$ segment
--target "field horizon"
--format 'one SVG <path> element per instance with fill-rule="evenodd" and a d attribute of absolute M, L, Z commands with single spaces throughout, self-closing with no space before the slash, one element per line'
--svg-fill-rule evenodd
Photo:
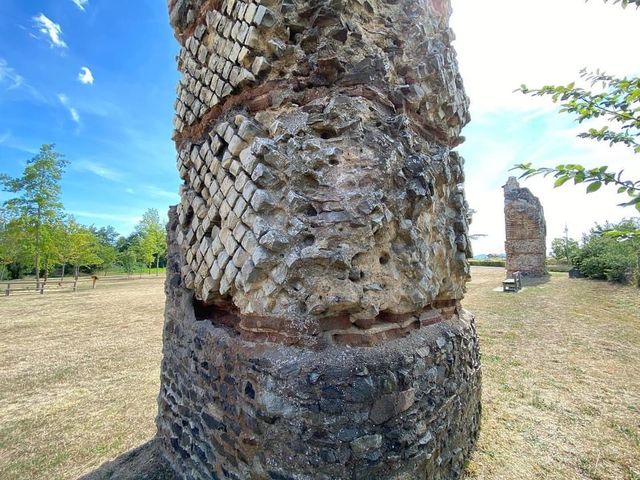
<path fill-rule="evenodd" d="M 464 306 L 476 316 L 481 344 L 483 368 L 483 414 L 480 440 L 467 468 L 464 479 L 548 479 L 637 480 L 640 476 L 640 377 L 640 297 L 637 289 L 597 281 L 567 279 L 566 274 L 553 274 L 547 281 L 530 284 L 519 294 L 496 293 L 505 272 L 500 268 L 474 267 Z M 0 465 L 1 479 L 76 479 L 151 439 L 155 432 L 156 398 L 159 386 L 164 300 L 163 277 L 153 277 L 133 282 L 122 282 L 88 291 L 0 298 Z M 105 478 L 110 470 L 104 467 L 89 478 Z M 138 462 L 144 469 L 153 466 Z"/>

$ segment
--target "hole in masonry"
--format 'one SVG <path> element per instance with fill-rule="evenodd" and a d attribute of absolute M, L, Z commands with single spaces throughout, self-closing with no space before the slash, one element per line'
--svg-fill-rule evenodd
<path fill-rule="evenodd" d="M 389 263 L 390 258 L 388 254 L 384 253 L 386 254 L 381 255 L 379 259 L 379 261 L 381 265 L 385 265 Z"/>
<path fill-rule="evenodd" d="M 227 295 L 219 300 L 215 305 L 206 303 L 196 299 L 193 300 L 193 309 L 196 320 L 201 321 L 209 320 L 216 326 L 224 326 L 234 328 L 240 321 L 237 311 L 233 305 L 231 300 Z"/>
<path fill-rule="evenodd" d="M 306 235 L 303 239 L 303 245 L 307 247 L 310 246 L 312 246 L 315 242 L 315 236 L 311 235 Z"/>
<path fill-rule="evenodd" d="M 330 159 L 329 162 L 330 165 L 334 166 L 339 164 L 339 161 L 336 159 Z"/>
<path fill-rule="evenodd" d="M 245 386 L 245 388 L 244 392 L 249 398 L 254 399 L 255 397 L 255 391 L 251 382 L 247 382 Z"/>
<path fill-rule="evenodd" d="M 189 206 L 185 217 L 185 221 L 183 226 L 189 226 L 191 223 L 193 219 L 194 215 L 194 211 L 192 207 L 190 206 Z"/>
<path fill-rule="evenodd" d="M 209 234 L 214 226 L 221 228 L 221 216 L 218 214 L 216 214 L 211 222 L 211 223 L 209 231 Z"/>
<path fill-rule="evenodd" d="M 308 216 L 317 216 L 318 212 L 317 211 L 313 206 L 314 205 L 309 204 L 305 209 L 305 214 Z"/>
<path fill-rule="evenodd" d="M 325 139 L 330 139 L 334 138 L 339 137 L 339 133 L 332 128 L 330 127 L 324 127 L 320 132 L 320 138 Z"/>

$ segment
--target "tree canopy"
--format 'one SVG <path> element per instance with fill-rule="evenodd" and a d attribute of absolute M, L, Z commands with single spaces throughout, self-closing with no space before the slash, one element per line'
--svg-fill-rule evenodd
<path fill-rule="evenodd" d="M 113 226 L 98 227 L 81 225 L 71 216 L 66 214 L 61 199 L 61 181 L 68 162 L 55 149 L 54 145 L 42 145 L 38 154 L 27 162 L 22 174 L 14 178 L 5 174 L 0 175 L 0 188 L 14 194 L 9 200 L 0 205 L 0 281 L 9 272 L 13 278 L 34 271 L 39 286 L 42 274 L 46 280 L 55 267 L 60 267 L 60 277 L 64 278 L 66 267 L 73 266 L 76 277 L 82 268 L 93 272 L 100 267 L 106 272 L 117 263 L 131 274 L 140 259 L 150 268 L 153 263 L 158 267 L 166 254 L 165 231 L 157 211 L 153 209 L 147 210 L 135 231 L 127 238 L 120 236 Z"/>

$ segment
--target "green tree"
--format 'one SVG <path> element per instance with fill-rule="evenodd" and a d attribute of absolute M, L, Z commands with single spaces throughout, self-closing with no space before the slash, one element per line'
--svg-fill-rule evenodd
<path fill-rule="evenodd" d="M 11 219 L 0 210 L 0 280 L 4 280 L 5 276 L 10 275 L 9 266 L 19 264 L 25 261 L 26 257 L 25 240 L 25 229 L 20 219 Z"/>
<path fill-rule="evenodd" d="M 74 266 L 74 275 L 77 280 L 79 274 L 80 267 L 102 265 L 102 259 L 98 256 L 99 242 L 92 230 L 79 224 L 72 218 L 70 217 L 67 228 L 67 251 L 68 257 L 67 261 Z"/>
<path fill-rule="evenodd" d="M 63 233 L 63 221 L 54 221 L 43 225 L 41 236 L 40 248 L 41 262 L 41 269 L 44 274 L 44 284 L 48 281 L 49 274 L 54 267 L 62 263 L 62 251 L 63 247 L 62 243 L 65 239 Z"/>
<path fill-rule="evenodd" d="M 9 214 L 20 219 L 33 238 L 33 262 L 35 269 L 37 285 L 39 287 L 41 262 L 43 251 L 43 230 L 49 227 L 61 217 L 62 205 L 60 198 L 61 189 L 60 182 L 65 168 L 68 163 L 61 154 L 55 151 L 54 144 L 45 144 L 40 148 L 40 152 L 28 162 L 21 176 L 14 178 L 4 174 L 0 176 L 0 182 L 4 190 L 19 195 L 4 202 L 5 207 Z"/>
<path fill-rule="evenodd" d="M 116 249 L 116 245 L 119 237 L 120 237 L 115 228 L 111 226 L 99 228 L 91 227 L 91 230 L 98 241 L 97 255 L 101 258 L 101 263 L 105 276 L 107 273 L 109 268 L 111 268 L 117 260 L 118 256 L 118 250 Z"/>
<path fill-rule="evenodd" d="M 568 237 L 568 228 L 565 226 L 565 236 L 561 238 L 556 238 L 552 240 L 551 249 L 553 257 L 557 260 L 565 263 L 572 266 L 573 261 L 572 259 L 579 253 L 579 242 Z"/>
<path fill-rule="evenodd" d="M 623 145 L 632 149 L 634 154 L 640 154 L 640 78 L 617 78 L 600 72 L 592 73 L 583 70 L 580 77 L 591 85 L 591 90 L 576 86 L 575 82 L 564 86 L 547 85 L 539 89 L 530 89 L 524 85 L 519 89 L 524 93 L 536 96 L 550 96 L 553 102 L 560 103 L 560 111 L 574 114 L 579 123 L 589 120 L 602 120 L 605 124 L 598 128 L 588 128 L 578 137 L 607 142 L 611 145 Z M 591 193 L 597 191 L 604 185 L 616 186 L 619 194 L 627 194 L 627 199 L 620 205 L 627 206 L 635 206 L 640 212 L 640 179 L 625 178 L 624 171 L 612 171 L 606 165 L 589 169 L 579 164 L 561 164 L 553 168 L 535 167 L 530 163 L 516 165 L 515 169 L 522 170 L 521 179 L 539 175 L 555 177 L 555 186 L 559 187 L 572 180 L 574 184 L 587 184 L 586 192 Z M 598 92 L 592 89 L 599 83 L 602 87 Z"/>
<path fill-rule="evenodd" d="M 134 248 L 128 248 L 123 251 L 118 253 L 118 260 L 128 275 L 132 274 L 136 266 L 137 261 L 137 257 Z"/>
<path fill-rule="evenodd" d="M 139 258 L 146 264 L 149 269 L 149 274 L 151 270 L 151 266 L 155 260 L 157 275 L 161 257 L 166 255 L 166 235 L 157 210 L 155 209 L 148 209 L 143 215 L 142 219 L 136 228 L 139 237 L 139 241 L 137 247 Z"/>
<path fill-rule="evenodd" d="M 628 219 L 614 225 L 606 224 L 602 226 L 596 225 L 583 239 L 583 244 L 578 253 L 574 258 L 575 265 L 579 268 L 582 273 L 591 278 L 600 279 L 623 283 L 638 283 L 640 274 L 640 237 L 619 234 L 622 232 L 635 231 L 640 230 L 640 219 Z"/>
<path fill-rule="evenodd" d="M 98 238 L 101 244 L 116 247 L 117 242 L 120 236 L 113 226 L 109 225 L 109 226 L 98 228 L 92 227 L 93 232 Z"/>

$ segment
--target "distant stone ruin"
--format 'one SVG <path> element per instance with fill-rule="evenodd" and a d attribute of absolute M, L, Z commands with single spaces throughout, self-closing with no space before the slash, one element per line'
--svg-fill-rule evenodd
<path fill-rule="evenodd" d="M 528 188 L 521 188 L 515 177 L 510 177 L 504 187 L 505 207 L 506 240 L 505 244 L 507 276 L 519 271 L 525 277 L 542 277 L 547 275 L 546 262 L 546 225 L 543 208 L 538 198 L 531 193 Z"/>
<path fill-rule="evenodd" d="M 183 76 L 178 87 L 174 137 L 178 154 L 177 166 L 183 182 L 180 205 L 170 211 L 166 317 L 157 427 L 161 450 L 181 479 L 451 479 L 459 476 L 478 432 L 480 408 L 480 365 L 474 318 L 460 306 L 469 272 L 468 218 L 463 186 L 463 161 L 453 149 L 462 141 L 459 133 L 468 120 L 467 104 L 448 27 L 450 8 L 448 0 L 249 0 L 172 0 L 169 4 L 171 23 L 182 46 L 177 63 Z"/>

